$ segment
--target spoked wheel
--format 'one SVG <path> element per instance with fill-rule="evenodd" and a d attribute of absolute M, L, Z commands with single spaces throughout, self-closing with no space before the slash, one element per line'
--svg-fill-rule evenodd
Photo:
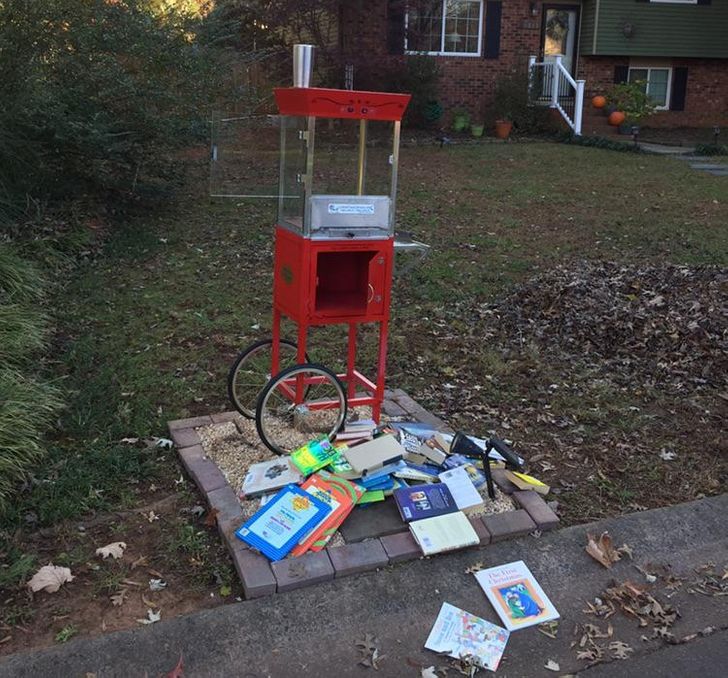
<path fill-rule="evenodd" d="M 228 374 L 227 385 L 229 399 L 237 411 L 247 418 L 255 419 L 257 398 L 271 377 L 272 351 L 272 339 L 264 339 L 253 344 L 240 353 L 232 365 Z M 279 371 L 297 364 L 297 345 L 292 341 L 280 339 Z M 309 362 L 308 355 L 305 363 Z"/>
<path fill-rule="evenodd" d="M 344 423 L 347 411 L 347 399 L 343 385 L 332 371 L 321 365 L 307 363 L 291 367 L 282 371 L 267 384 L 260 394 L 256 410 L 256 427 L 261 440 L 269 449 L 278 454 L 287 454 L 313 439 L 323 436 L 332 439 Z"/>

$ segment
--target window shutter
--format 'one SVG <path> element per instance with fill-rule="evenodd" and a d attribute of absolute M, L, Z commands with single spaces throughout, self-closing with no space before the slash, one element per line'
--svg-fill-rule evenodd
<path fill-rule="evenodd" d="M 500 48 L 502 0 L 488 0 L 485 4 L 486 9 L 483 53 L 483 57 L 487 59 L 495 59 L 499 58 Z"/>
<path fill-rule="evenodd" d="M 674 110 L 681 111 L 685 109 L 685 105 L 688 71 L 687 67 L 674 67 L 672 77 L 671 96 L 669 109 Z"/>
<path fill-rule="evenodd" d="M 614 67 L 614 83 L 617 84 L 627 82 L 628 78 L 628 66 L 624 65 L 620 65 Z"/>
<path fill-rule="evenodd" d="M 389 0 L 387 6 L 387 40 L 388 52 L 391 54 L 403 54 L 405 43 L 405 0 Z"/>

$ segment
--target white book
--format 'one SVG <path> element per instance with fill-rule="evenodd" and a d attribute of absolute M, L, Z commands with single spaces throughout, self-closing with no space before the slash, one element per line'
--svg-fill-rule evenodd
<path fill-rule="evenodd" d="M 456 550 L 480 544 L 479 537 L 466 516 L 461 511 L 457 512 L 411 522 L 409 526 L 412 534 L 425 556 L 443 552 Z"/>
<path fill-rule="evenodd" d="M 304 478 L 298 469 L 292 463 L 290 457 L 285 456 L 251 465 L 242 484 L 241 493 L 245 498 L 251 498 L 270 493 L 280 489 L 289 484 L 298 484 L 303 482 Z"/>
<path fill-rule="evenodd" d="M 502 657 L 509 635 L 508 631 L 488 621 L 467 612 L 448 603 L 444 602 L 425 644 L 425 648 L 458 659 L 467 655 L 474 657 L 479 666 L 488 670 L 496 671 Z"/>
<path fill-rule="evenodd" d="M 560 615 L 523 561 L 518 561 L 480 571 L 474 574 L 478 582 L 508 630 L 512 631 L 557 619 Z"/>
<path fill-rule="evenodd" d="M 444 472 L 437 475 L 440 481 L 447 486 L 454 499 L 458 509 L 462 510 L 483 505 L 483 499 L 473 483 L 467 470 L 463 465 Z"/>

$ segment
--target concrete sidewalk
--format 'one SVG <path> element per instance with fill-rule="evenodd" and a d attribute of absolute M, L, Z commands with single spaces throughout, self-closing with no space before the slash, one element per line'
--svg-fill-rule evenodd
<path fill-rule="evenodd" d="M 98 678 L 165 675 L 183 655 L 185 676 L 285 677 L 290 676 L 420 676 L 420 671 L 411 664 L 444 665 L 446 661 L 422 647 L 443 600 L 498 623 L 498 618 L 473 577 L 463 572 L 478 560 L 488 566 L 524 559 L 562 615 L 557 639 L 550 639 L 534 628 L 512 633 L 498 675 L 515 677 L 564 675 L 583 672 L 586 678 L 609 676 L 723 676 L 728 665 L 728 596 L 710 597 L 689 593 L 684 585 L 669 601 L 682 615 L 672 629 L 677 638 L 713 626 L 715 633 L 678 646 L 639 639 L 652 631 L 638 627 L 636 620 L 617 613 L 608 620 L 615 626 L 613 640 L 626 641 L 635 651 L 627 660 L 585 669 L 572 646 L 574 625 L 596 621 L 581 610 L 613 581 L 645 582 L 633 565 L 669 564 L 678 576 L 695 577 L 694 569 L 712 560 L 721 573 L 728 562 L 728 495 L 566 529 L 537 538 L 531 536 L 437 558 L 418 561 L 285 594 L 218 608 L 155 624 L 150 627 L 79 640 L 50 649 L 9 657 L 0 663 L 0 676 L 84 676 L 89 672 Z M 634 550 L 634 561 L 625 558 L 608 571 L 584 553 L 587 529 L 595 534 L 608 529 L 617 545 L 628 544 Z M 358 656 L 354 643 L 368 633 L 378 636 L 381 654 L 385 655 L 378 672 L 357 665 Z M 561 666 L 557 674 L 542 668 L 550 658 Z M 662 588 L 654 591 L 659 600 L 666 601 Z"/>

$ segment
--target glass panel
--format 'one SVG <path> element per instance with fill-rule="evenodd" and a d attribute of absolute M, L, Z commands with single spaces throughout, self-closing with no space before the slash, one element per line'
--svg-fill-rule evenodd
<path fill-rule="evenodd" d="M 212 117 L 212 133 L 210 179 L 210 195 L 214 197 L 261 197 L 275 199 L 278 195 L 279 150 L 280 134 L 275 116 L 224 115 L 215 112 Z"/>
<path fill-rule="evenodd" d="M 279 223 L 284 223 L 300 231 L 303 231 L 304 197 L 304 188 L 303 178 L 306 172 L 307 152 L 307 143 L 303 137 L 307 127 L 307 119 L 303 117 L 297 117 L 281 116 L 281 130 L 280 134 L 281 146 L 281 154 L 280 167 L 281 175 L 279 203 Z"/>
<path fill-rule="evenodd" d="M 657 106 L 667 106 L 667 94 L 669 74 L 668 69 L 650 69 L 648 81 L 648 93 L 650 97 Z"/>
<path fill-rule="evenodd" d="M 648 75 L 649 73 L 648 69 L 630 69 L 628 76 L 628 82 L 640 85 L 641 89 L 646 92 L 647 88 Z"/>
<path fill-rule="evenodd" d="M 442 0 L 422 0 L 413 4 L 408 13 L 407 40 L 407 49 L 413 51 L 438 52 L 442 50 L 442 14 L 443 4 Z"/>
<path fill-rule="evenodd" d="M 544 38 L 544 52 L 545 56 L 565 55 L 569 53 L 567 46 L 570 23 L 570 12 L 566 10 L 552 9 L 546 9 L 545 33 Z"/>

